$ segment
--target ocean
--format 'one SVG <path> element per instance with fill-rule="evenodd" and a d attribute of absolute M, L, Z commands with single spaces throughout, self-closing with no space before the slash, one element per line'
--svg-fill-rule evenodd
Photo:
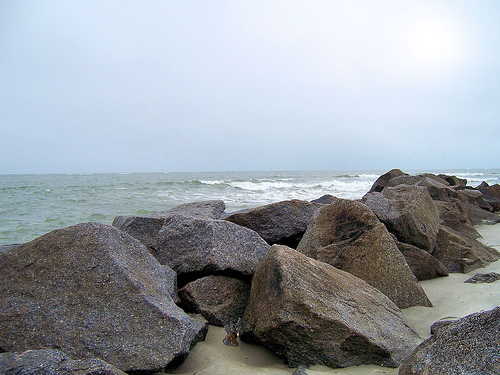
<path fill-rule="evenodd" d="M 184 203 L 216 199 L 225 201 L 227 213 L 289 199 L 313 200 L 329 193 L 340 198 L 359 199 L 368 191 L 376 179 L 388 170 L 373 171 L 339 171 L 239 172 L 161 173 L 96 174 L 0 175 L 0 245 L 13 244 L 26 242 L 52 230 L 83 222 L 91 221 L 111 224 L 116 215 L 146 215 L 156 211 L 162 211 Z M 467 179 L 470 186 L 478 186 L 483 180 L 491 185 L 500 183 L 500 169 L 488 170 L 404 171 L 411 174 L 427 172 L 448 174 Z"/>

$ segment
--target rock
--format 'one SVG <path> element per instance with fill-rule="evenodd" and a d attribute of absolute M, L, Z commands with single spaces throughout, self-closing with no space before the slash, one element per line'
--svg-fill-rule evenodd
<path fill-rule="evenodd" d="M 397 307 L 384 295 L 357 277 L 324 263 L 309 258 L 288 247 L 280 245 L 273 245 L 267 256 L 261 264 L 253 277 L 250 300 L 243 321 L 241 338 L 245 341 L 256 342 L 266 346 L 283 357 L 293 366 L 312 364 L 319 364 L 331 367 L 344 367 L 363 364 L 375 364 L 397 368 L 401 360 L 421 341 L 418 336 Z"/>
<path fill-rule="evenodd" d="M 458 318 L 454 317 L 446 317 L 437 321 L 432 324 L 430 329 L 431 335 L 432 335 L 436 334 L 439 330 L 450 325 L 458 320 Z"/>
<path fill-rule="evenodd" d="M 453 186 L 459 188 L 464 188 L 466 185 L 467 187 L 467 179 L 461 179 L 456 176 L 445 175 L 443 174 L 439 174 L 438 177 L 448 182 L 450 186 Z"/>
<path fill-rule="evenodd" d="M 219 219 L 226 208 L 225 203 L 221 200 L 213 200 L 209 201 L 192 202 L 180 205 L 166 211 L 162 211 L 154 213 L 149 216 L 158 218 L 167 217 L 173 215 L 182 215 L 192 217 L 204 218 L 209 219 Z"/>
<path fill-rule="evenodd" d="M 196 342 L 204 339 L 206 328 L 204 324 L 187 316 L 171 299 L 172 277 L 166 271 L 139 241 L 114 227 L 96 223 L 84 223 L 51 232 L 6 253 L 0 259 L 0 345 L 4 351 L 17 352 L 41 348 L 58 348 L 76 359 L 100 358 L 123 371 L 152 371 L 162 369 L 173 361 L 185 358 Z"/>
<path fill-rule="evenodd" d="M 332 195 L 326 194 L 328 195 L 324 195 L 321 197 L 311 201 L 312 203 L 329 204 L 333 203 L 338 198 Z"/>
<path fill-rule="evenodd" d="M 483 199 L 488 205 L 492 207 L 493 212 L 495 212 L 500 211 L 500 199 L 487 195 L 483 195 Z"/>
<path fill-rule="evenodd" d="M 236 322 L 231 322 L 227 323 L 224 327 L 227 335 L 226 336 L 223 340 L 223 343 L 228 346 L 237 347 L 239 346 L 239 343 L 237 339 L 239 336 L 241 329 L 241 327 L 242 321 L 240 317 Z"/>
<path fill-rule="evenodd" d="M 427 177 L 420 180 L 417 184 L 417 186 L 421 186 L 426 188 L 430 195 L 433 200 L 443 201 L 446 202 L 450 202 L 452 199 L 457 198 L 459 193 L 448 185 L 431 178 Z"/>
<path fill-rule="evenodd" d="M 455 198 L 449 202 L 433 201 L 438 209 L 440 219 L 443 221 L 443 224 L 470 238 L 480 238 L 480 235 L 473 225 L 472 219 L 469 213 L 470 211 L 466 204 Z"/>
<path fill-rule="evenodd" d="M 248 300 L 250 292 L 250 285 L 243 281 L 223 276 L 208 276 L 189 283 L 179 290 L 179 295 L 182 302 L 180 306 L 186 311 L 200 314 L 212 325 L 223 327 L 231 322 L 235 322 L 243 316 Z"/>
<path fill-rule="evenodd" d="M 405 308 L 417 305 L 433 306 L 405 261 L 404 257 L 398 249 L 393 239 L 385 227 L 368 207 L 362 203 L 345 199 L 338 199 L 334 204 L 324 206 L 320 209 L 309 226 L 296 250 L 310 257 L 324 262 L 357 276 L 386 295 L 400 308 Z"/>
<path fill-rule="evenodd" d="M 491 186 L 485 183 L 484 184 L 479 186 L 477 190 L 480 190 L 482 194 L 499 199 L 500 199 L 500 185 L 498 184 L 491 185 Z"/>
<path fill-rule="evenodd" d="M 493 211 L 493 207 L 484 200 L 483 195 L 480 191 L 472 189 L 463 189 L 458 192 L 458 197 L 461 201 L 475 205 L 484 210 L 489 211 Z"/>
<path fill-rule="evenodd" d="M 413 273 L 419 281 L 432 279 L 439 277 L 444 277 L 449 275 L 447 268 L 429 253 L 412 245 L 397 241 L 396 243 L 398 248 L 404 256 L 407 263 Z"/>
<path fill-rule="evenodd" d="M 481 267 L 484 267 L 497 260 L 500 259 L 500 252 L 493 248 L 487 246 L 472 238 L 467 237 L 456 231 L 441 224 L 438 234 L 436 248 L 431 254 L 437 259 L 447 268 L 449 272 L 458 272 L 467 273 Z"/>
<path fill-rule="evenodd" d="M 39 350 L 31 350 L 23 352 L 9 353 L 4 353 L 0 354 L 0 374 L 14 375 L 125 375 L 127 374 L 113 366 L 99 359 L 73 360 L 66 354 L 59 350 L 53 349 L 43 349 Z"/>
<path fill-rule="evenodd" d="M 387 187 L 380 193 L 368 193 L 363 199 L 365 204 L 372 209 L 377 216 L 387 227 L 390 232 L 395 234 L 399 241 L 411 244 L 429 252 L 434 249 L 440 222 L 438 209 L 431 198 L 426 188 L 416 186 L 401 185 L 394 187 Z"/>
<path fill-rule="evenodd" d="M 199 217 L 190 217 L 179 215 L 174 215 L 166 218 L 163 226 L 157 235 L 157 258 L 160 263 L 167 265 L 177 272 L 179 288 L 183 286 L 189 282 L 208 275 L 224 275 L 249 281 L 258 264 L 266 255 L 270 246 L 254 231 L 228 221 L 207 219 Z"/>
<path fill-rule="evenodd" d="M 188 203 L 180 205 L 165 211 L 160 211 L 147 216 L 117 216 L 113 221 L 112 225 L 126 232 L 133 237 L 140 241 L 149 248 L 153 255 L 156 255 L 155 251 L 156 247 L 157 235 L 167 218 L 174 215 L 179 215 L 209 219 L 218 219 L 225 209 L 225 203 L 220 200 L 213 200 L 211 201 L 205 201 Z"/>
<path fill-rule="evenodd" d="M 9 244 L 7 245 L 0 245 L 0 255 L 7 251 L 8 250 L 19 246 L 22 244 Z"/>
<path fill-rule="evenodd" d="M 374 183 L 369 191 L 369 193 L 376 192 L 381 192 L 388 184 L 390 180 L 396 177 L 403 176 L 408 176 L 407 174 L 402 171 L 398 169 L 392 169 L 392 170 L 380 176 Z"/>
<path fill-rule="evenodd" d="M 500 216 L 496 213 L 485 210 L 473 204 L 467 205 L 468 212 L 473 224 L 476 225 L 489 224 L 493 224 L 500 223 Z"/>
<path fill-rule="evenodd" d="M 403 176 L 398 176 L 393 178 L 389 181 L 387 186 L 389 187 L 393 187 L 401 185 L 415 185 L 423 179 L 424 177 L 420 175 L 415 176 L 411 175 L 401 175 Z"/>
<path fill-rule="evenodd" d="M 483 274 L 479 273 L 470 278 L 465 281 L 465 283 L 475 283 L 473 284 L 482 283 L 492 283 L 496 281 L 500 280 L 500 274 L 499 274 L 495 272 L 491 272 L 489 273 Z"/>
<path fill-rule="evenodd" d="M 435 334 L 420 344 L 409 357 L 405 359 L 399 370 L 399 375 L 448 374 L 466 375 L 473 374 L 500 374 L 500 308 L 496 306 L 493 310 L 472 314 L 442 328 Z"/>
<path fill-rule="evenodd" d="M 236 213 L 224 218 L 226 220 L 251 229 L 255 231 L 269 244 L 283 244 L 295 248 L 299 242 L 313 216 L 322 205 L 318 203 L 314 203 L 297 200 L 290 200 L 274 203 L 248 210 L 242 213 Z"/>

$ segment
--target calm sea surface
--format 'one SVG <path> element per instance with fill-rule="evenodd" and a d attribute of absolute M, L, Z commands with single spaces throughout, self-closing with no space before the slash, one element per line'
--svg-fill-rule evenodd
<path fill-rule="evenodd" d="M 375 171 L 243 172 L 97 174 L 23 175 L 0 175 L 0 245 L 26 242 L 55 229 L 83 222 L 94 221 L 110 224 L 116 215 L 143 215 L 171 208 L 182 203 L 216 199 L 226 202 L 226 212 L 234 211 L 289 199 L 313 200 L 327 193 L 341 198 L 358 199 L 364 195 L 379 176 L 387 171 Z M 477 186 L 483 181 L 493 184 L 500 183 L 500 169 L 492 170 L 446 170 L 429 172 L 451 174 L 468 180 L 470 186 Z M 413 174 L 427 171 L 404 171 Z"/>

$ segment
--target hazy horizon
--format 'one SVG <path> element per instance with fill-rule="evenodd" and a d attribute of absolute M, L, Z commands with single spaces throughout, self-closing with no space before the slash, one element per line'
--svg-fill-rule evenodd
<path fill-rule="evenodd" d="M 131 2 L 42 0 L 0 3 L 0 174 L 187 172 L 355 170 L 421 170 L 496 169 L 500 158 L 500 2 L 483 0 L 389 1 L 212 1 L 167 1 Z"/>

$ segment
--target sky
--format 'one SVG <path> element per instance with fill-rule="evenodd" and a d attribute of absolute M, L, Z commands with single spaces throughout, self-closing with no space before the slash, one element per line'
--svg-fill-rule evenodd
<path fill-rule="evenodd" d="M 8 0 L 0 2 L 0 174 L 200 171 L 425 169 L 500 168 L 500 1 L 474 0 L 376 0 L 318 0 L 138 1 Z"/>

